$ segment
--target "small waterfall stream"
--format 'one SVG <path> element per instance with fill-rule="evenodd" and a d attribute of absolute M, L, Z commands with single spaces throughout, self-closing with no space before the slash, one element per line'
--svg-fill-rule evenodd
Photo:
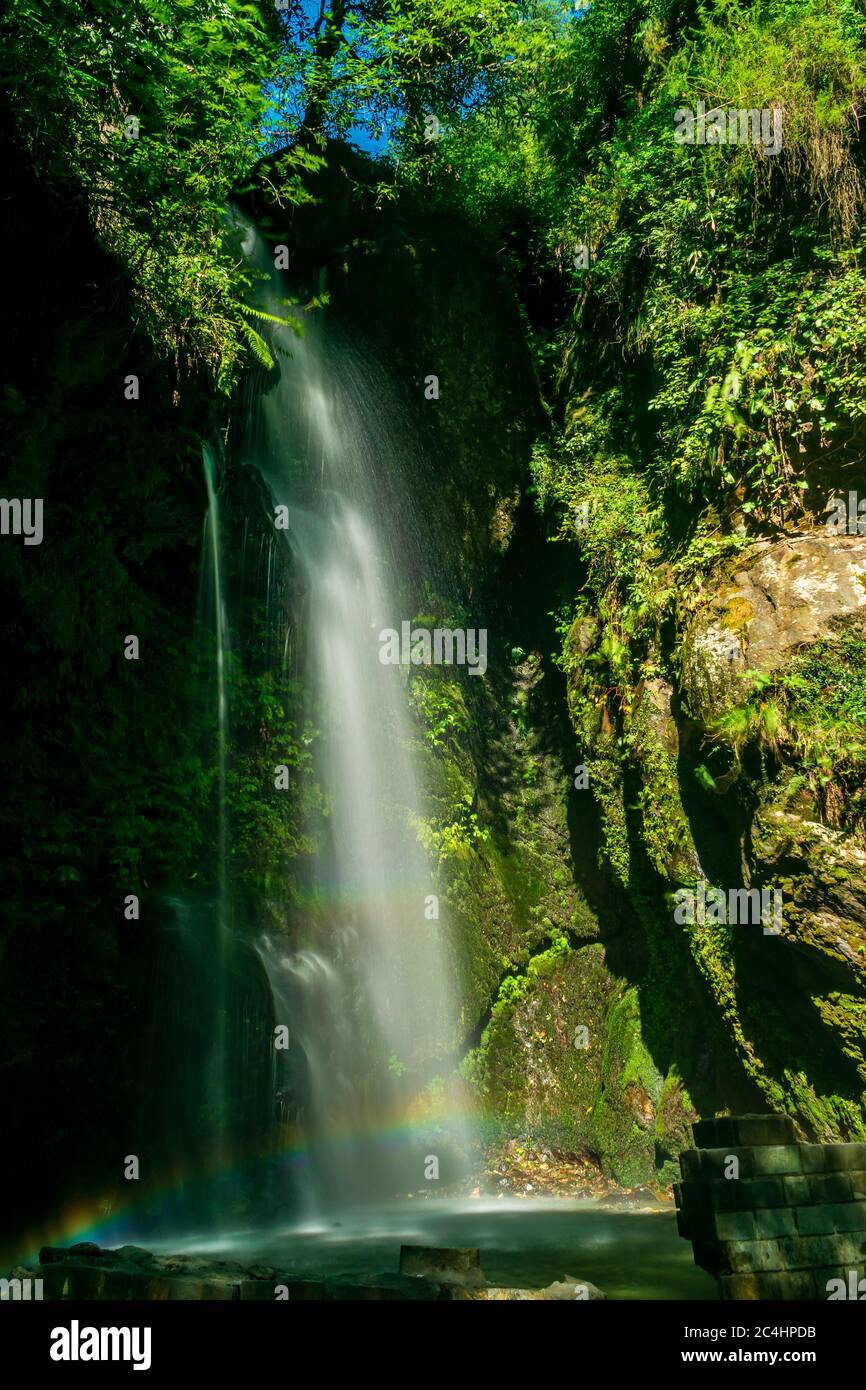
<path fill-rule="evenodd" d="M 212 1049 L 205 1077 L 208 1110 L 217 1119 L 217 1150 L 225 1150 L 228 1101 L 228 961 L 231 925 L 229 919 L 227 770 L 228 766 L 228 690 L 227 686 L 228 622 L 222 560 L 222 540 L 218 485 L 218 460 L 214 447 L 205 444 L 202 451 L 208 503 L 205 527 L 203 586 L 200 607 L 210 614 L 209 628 L 213 638 L 216 681 L 217 740 L 217 892 L 214 943 L 218 959 L 215 963 L 215 989 Z"/>

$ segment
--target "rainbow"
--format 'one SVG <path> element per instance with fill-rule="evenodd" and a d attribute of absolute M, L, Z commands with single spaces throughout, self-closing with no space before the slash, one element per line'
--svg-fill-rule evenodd
<path fill-rule="evenodd" d="M 254 1180 L 255 1170 L 272 1166 L 287 1174 L 313 1168 L 313 1156 L 327 1149 L 333 1152 L 363 1144 L 375 1148 L 400 1148 L 417 1141 L 431 1142 L 430 1126 L 458 1131 L 468 1122 L 473 1112 L 466 1100 L 456 1104 L 425 1108 L 423 1115 L 393 1115 L 360 1131 L 347 1125 L 313 1141 L 284 1131 L 278 1143 L 264 1153 L 242 1159 L 218 1151 L 196 1166 L 176 1165 L 160 1184 L 130 1192 L 130 1185 L 101 1194 L 74 1197 L 55 1213 L 29 1228 L 8 1248 L 0 1249 L 0 1268 L 3 1272 L 14 1265 L 36 1263 L 42 1246 L 65 1246 L 87 1241 L 110 1249 L 129 1242 L 142 1229 L 171 1232 L 171 1212 L 192 1189 L 209 1186 L 231 1188 Z"/>

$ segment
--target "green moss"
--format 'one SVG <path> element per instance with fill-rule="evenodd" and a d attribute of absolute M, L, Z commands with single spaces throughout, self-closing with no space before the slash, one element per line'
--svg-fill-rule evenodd
<path fill-rule="evenodd" d="M 835 991 L 824 997 L 813 997 L 813 1002 L 824 1024 L 833 1030 L 838 1037 L 843 1051 L 855 1064 L 862 1080 L 866 1085 L 866 1000 L 862 997 Z"/>
<path fill-rule="evenodd" d="M 735 633 L 743 633 L 754 615 L 751 603 L 740 595 L 735 594 L 726 599 L 720 620 L 721 626 Z"/>
<path fill-rule="evenodd" d="M 654 710 L 649 699 L 644 697 L 636 706 L 629 724 L 626 744 L 631 755 L 639 762 L 642 782 L 639 795 L 641 816 L 640 833 L 650 864 L 662 879 L 680 883 L 693 881 L 697 856 L 689 824 L 684 810 L 680 793 L 676 727 L 669 713 Z"/>
<path fill-rule="evenodd" d="M 620 1183 L 631 1186 L 648 1180 L 655 1172 L 655 1107 L 661 1096 L 663 1082 L 642 1039 L 639 997 L 636 989 L 628 989 L 610 1011 L 601 1070 L 601 1092 L 593 1112 L 593 1135 L 604 1171 Z"/>
<path fill-rule="evenodd" d="M 612 741 L 600 742 L 600 748 L 586 762 L 591 790 L 602 811 L 602 829 L 605 856 L 614 876 L 624 887 L 631 879 L 631 855 L 628 826 L 625 812 L 623 771 L 620 760 Z"/>
<path fill-rule="evenodd" d="M 575 951 L 560 939 L 531 959 L 523 976 L 504 981 L 479 1045 L 467 1058 L 461 1071 L 478 1096 L 489 1134 L 501 1138 L 523 1135 L 531 1139 L 597 1155 L 601 1149 L 595 1135 L 593 1114 L 601 1083 L 601 1069 L 610 1001 L 615 998 L 618 990 L 607 969 L 602 948 L 594 944 Z M 587 1030 L 589 1047 L 584 1047 L 579 1027 Z"/>

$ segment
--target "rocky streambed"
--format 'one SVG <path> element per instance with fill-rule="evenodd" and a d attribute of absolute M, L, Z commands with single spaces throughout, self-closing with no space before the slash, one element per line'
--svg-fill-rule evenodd
<path fill-rule="evenodd" d="M 478 1249 L 449 1250 L 407 1245 L 401 1249 L 399 1270 L 354 1282 L 349 1278 L 300 1279 L 292 1273 L 264 1264 L 250 1264 L 198 1255 L 161 1256 L 132 1244 L 111 1251 L 87 1241 L 68 1247 L 42 1247 L 37 1267 L 16 1266 L 9 1273 L 5 1298 L 19 1298 L 35 1288 L 43 1299 L 67 1301 L 88 1300 L 202 1301 L 457 1300 L 592 1301 L 607 1296 L 593 1284 L 568 1275 L 544 1289 L 505 1288 L 491 1285 L 481 1269 Z"/>

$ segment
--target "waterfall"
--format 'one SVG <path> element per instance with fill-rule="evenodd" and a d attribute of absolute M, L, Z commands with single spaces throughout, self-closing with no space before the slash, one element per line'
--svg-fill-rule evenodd
<path fill-rule="evenodd" d="M 423 810 L 406 669 L 380 662 L 379 632 L 411 617 L 406 596 L 424 535 L 402 483 L 413 431 L 390 395 L 387 378 L 368 353 L 321 309 L 303 314 L 303 337 L 276 325 L 268 332 L 278 367 L 261 375 L 251 401 L 245 456 L 267 481 L 275 506 L 288 508 L 288 539 L 307 597 L 302 620 L 310 719 L 316 728 L 315 769 L 328 811 L 318 842 L 304 907 L 290 934 L 269 931 L 258 944 L 274 997 L 276 1019 L 288 1027 L 291 1046 L 277 1061 L 277 1089 L 307 1158 L 304 1201 L 311 1212 L 421 1188 L 460 1137 L 415 1124 L 419 1095 L 453 1070 L 456 1022 L 455 990 L 443 914 L 435 917 L 433 868 L 416 832 Z M 282 289 L 263 240 L 247 225 L 243 247 L 264 275 L 260 306 L 272 315 L 284 314 Z M 268 604 L 269 620 L 286 624 L 278 645 L 288 648 L 290 617 Z"/>

